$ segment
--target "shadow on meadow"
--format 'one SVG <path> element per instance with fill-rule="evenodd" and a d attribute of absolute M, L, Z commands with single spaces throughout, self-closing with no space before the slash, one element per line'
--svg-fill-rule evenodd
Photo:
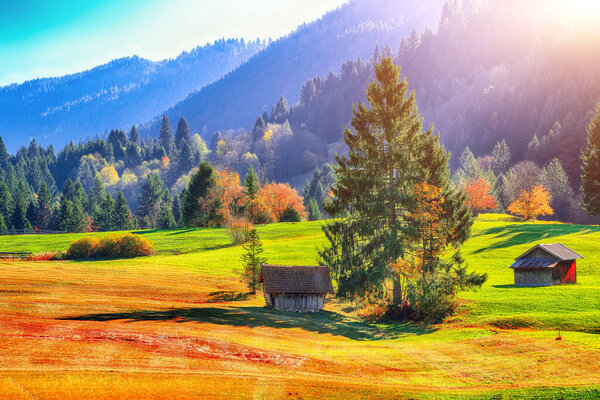
<path fill-rule="evenodd" d="M 513 225 L 495 227 L 487 229 L 473 236 L 475 238 L 489 235 L 494 236 L 494 243 L 490 245 L 486 243 L 486 245 L 472 252 L 476 254 L 491 250 L 505 248 L 524 244 L 537 242 L 541 240 L 575 233 L 584 234 L 599 232 L 600 228 L 591 226 L 581 225 L 559 224 L 517 224 Z"/>
<path fill-rule="evenodd" d="M 63 320 L 94 321 L 100 322 L 122 320 L 128 322 L 164 321 L 171 320 L 179 323 L 184 322 L 194 322 L 241 327 L 264 327 L 288 329 L 293 328 L 298 328 L 321 334 L 330 334 L 356 340 L 380 340 L 400 338 L 404 336 L 428 334 L 436 331 L 436 327 L 423 326 L 408 322 L 394 322 L 374 324 L 370 324 L 348 318 L 335 312 L 325 311 L 312 314 L 306 313 L 280 312 L 261 307 L 229 307 L 223 308 L 208 307 L 204 308 L 176 308 L 165 310 L 152 310 L 110 313 L 87 314 L 78 316 L 59 318 Z"/>

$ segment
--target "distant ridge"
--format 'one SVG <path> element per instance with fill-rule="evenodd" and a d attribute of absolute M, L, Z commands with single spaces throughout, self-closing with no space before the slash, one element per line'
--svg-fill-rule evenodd
<path fill-rule="evenodd" d="M 122 128 L 147 120 L 184 98 L 188 94 L 221 77 L 247 60 L 266 46 L 265 41 L 220 40 L 204 46 L 199 46 L 174 58 L 155 62 L 135 56 L 117 59 L 89 70 L 60 77 L 34 79 L 22 83 L 0 87 L 0 133 L 10 151 L 27 143 L 29 137 L 34 137 L 39 143 L 59 147 L 71 141 L 103 133 L 107 129 Z"/>

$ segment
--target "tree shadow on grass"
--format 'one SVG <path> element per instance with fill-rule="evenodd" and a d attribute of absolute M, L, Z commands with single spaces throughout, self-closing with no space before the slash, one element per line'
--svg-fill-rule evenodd
<path fill-rule="evenodd" d="M 576 233 L 583 234 L 598 232 L 600 228 L 596 227 L 581 225 L 559 224 L 521 224 L 514 225 L 495 227 L 487 229 L 472 237 L 477 237 L 487 235 L 495 235 L 496 243 L 477 249 L 472 253 L 476 254 L 491 250 L 505 248 L 528 243 L 534 243 L 544 239 Z"/>
<path fill-rule="evenodd" d="M 367 340 L 379 340 L 399 338 L 404 336 L 428 334 L 437 331 L 435 327 L 418 325 L 410 322 L 392 322 L 374 325 L 351 319 L 330 311 L 322 311 L 318 313 L 300 313 L 275 311 L 262 307 L 208 307 L 206 308 L 176 308 L 164 310 L 153 310 L 111 313 L 88 314 L 77 316 L 58 318 L 62 320 L 95 321 L 102 322 L 120 320 L 131 322 L 163 321 L 172 320 L 179 323 L 188 322 L 209 323 L 213 324 L 255 328 L 256 327 L 266 327 L 287 329 L 298 328 L 317 333 L 341 336 L 358 341 Z"/>

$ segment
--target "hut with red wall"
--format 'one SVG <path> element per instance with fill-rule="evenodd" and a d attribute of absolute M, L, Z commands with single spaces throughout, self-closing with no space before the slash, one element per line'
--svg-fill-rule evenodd
<path fill-rule="evenodd" d="M 514 272 L 514 280 L 516 286 L 547 286 L 576 283 L 576 260 L 584 257 L 568 248 L 560 243 L 552 244 L 538 244 L 517 258 L 510 267 Z"/>

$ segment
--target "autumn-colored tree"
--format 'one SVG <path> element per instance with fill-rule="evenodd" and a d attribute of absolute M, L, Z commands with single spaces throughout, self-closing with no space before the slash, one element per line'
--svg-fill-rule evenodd
<path fill-rule="evenodd" d="M 119 176 L 114 166 L 105 166 L 98 174 L 99 178 L 105 186 L 110 186 L 116 184 L 119 180 Z"/>
<path fill-rule="evenodd" d="M 531 191 L 523 190 L 521 196 L 508 207 L 508 211 L 513 214 L 521 216 L 527 220 L 534 220 L 540 215 L 553 215 L 553 210 L 550 206 L 551 197 L 549 193 L 542 185 L 532 187 Z"/>
<path fill-rule="evenodd" d="M 289 184 L 279 183 L 271 183 L 263 186 L 256 194 L 256 199 L 258 203 L 265 207 L 272 222 L 279 222 L 288 209 L 292 209 L 298 212 L 302 218 L 307 217 L 303 203 L 303 198 L 298 194 L 296 190 L 292 189 Z"/>
<path fill-rule="evenodd" d="M 161 159 L 161 166 L 163 169 L 167 169 L 169 167 L 170 163 L 170 158 L 167 156 L 162 156 Z"/>
<path fill-rule="evenodd" d="M 227 169 L 215 170 L 216 183 L 215 190 L 221 205 L 220 212 L 225 222 L 229 221 L 233 217 L 239 217 L 242 213 L 244 207 L 248 200 L 248 197 L 244 189 L 240 184 L 239 174 Z"/>
<path fill-rule="evenodd" d="M 489 209 L 496 210 L 496 202 L 494 197 L 491 193 L 491 187 L 485 178 L 481 177 L 474 181 L 468 181 L 465 186 L 467 195 L 467 201 L 474 215 L 478 214 Z"/>

